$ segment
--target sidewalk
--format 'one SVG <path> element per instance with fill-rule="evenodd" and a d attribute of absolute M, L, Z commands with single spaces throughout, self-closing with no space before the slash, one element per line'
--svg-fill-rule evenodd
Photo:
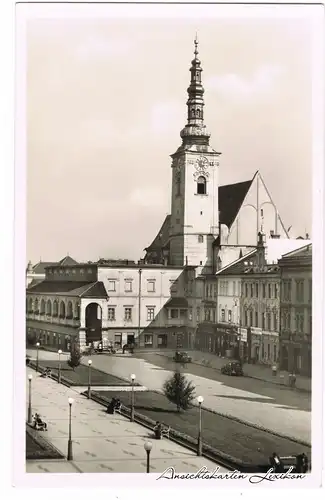
<path fill-rule="evenodd" d="M 243 367 L 245 376 L 275 384 L 289 386 L 289 372 L 278 372 L 276 376 L 273 376 L 271 367 L 264 365 L 254 365 L 245 363 Z M 193 363 L 212 368 L 217 370 L 221 370 L 221 368 L 226 362 L 234 360 L 218 357 L 218 356 L 208 352 L 194 351 L 187 351 L 192 358 Z M 311 384 L 312 386 L 311 378 L 304 377 L 296 374 L 296 389 L 311 393 Z M 169 352 L 160 351 L 162 352 L 156 353 L 169 357 L 174 355 Z"/>
<path fill-rule="evenodd" d="M 153 443 L 150 458 L 151 473 L 161 473 L 168 467 L 174 466 L 177 472 L 195 472 L 205 465 L 210 470 L 214 470 L 216 464 L 202 457 L 198 457 L 190 451 L 166 439 L 156 442 L 149 431 L 119 415 L 107 415 L 102 407 L 93 401 L 81 396 L 75 389 L 65 387 L 50 379 L 37 376 L 34 370 L 26 368 L 26 386 L 29 372 L 33 375 L 32 384 L 32 410 L 40 413 L 42 418 L 48 423 L 48 431 L 41 435 L 50 442 L 66 457 L 68 441 L 68 398 L 72 397 L 74 401 L 72 408 L 72 424 L 73 460 L 68 462 L 64 460 L 39 461 L 31 460 L 26 462 L 26 473 L 33 473 L 94 473 L 105 472 L 141 473 L 146 472 L 146 453 L 144 449 L 144 443 L 149 440 Z"/>

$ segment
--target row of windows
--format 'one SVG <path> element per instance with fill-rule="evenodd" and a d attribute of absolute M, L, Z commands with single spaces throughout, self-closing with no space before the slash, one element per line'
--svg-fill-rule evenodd
<path fill-rule="evenodd" d="M 305 327 L 305 311 L 296 311 L 292 317 L 290 311 L 283 311 L 281 318 L 281 327 L 283 331 L 294 331 L 298 333 L 305 333 L 312 334 L 312 316 L 310 313 L 308 317 L 307 333 Z M 292 319 L 294 320 L 292 324 Z"/>
<path fill-rule="evenodd" d="M 219 283 L 219 294 L 225 296 L 239 296 L 241 293 L 241 284 L 240 282 L 232 281 L 234 282 L 229 282 L 226 280 L 220 280 Z"/>
<path fill-rule="evenodd" d="M 243 326 L 260 328 L 267 331 L 278 331 L 279 325 L 278 317 L 278 313 L 276 312 L 259 313 L 258 311 L 249 310 L 245 310 L 243 317 Z"/>
<path fill-rule="evenodd" d="M 133 308 L 131 307 L 124 307 L 124 321 L 132 321 L 133 319 Z M 147 321 L 153 321 L 155 318 L 155 306 L 147 306 Z M 116 308 L 114 307 L 109 307 L 108 310 L 108 321 L 116 321 Z"/>
<path fill-rule="evenodd" d="M 156 280 L 154 279 L 148 279 L 146 282 L 146 288 L 147 292 L 153 293 L 156 292 Z M 109 279 L 107 283 L 107 290 L 110 292 L 116 292 L 117 290 L 117 284 L 118 280 L 110 279 Z M 124 292 L 133 292 L 133 280 L 126 280 L 128 279 L 124 280 Z M 175 280 L 169 280 L 170 287 L 175 287 L 175 284 L 177 280 L 173 279 Z"/>
<path fill-rule="evenodd" d="M 259 298 L 259 297 L 264 298 L 273 298 L 278 299 L 278 284 L 268 283 L 269 284 L 264 283 L 260 283 L 256 282 L 257 283 L 245 283 L 243 293 L 244 297 Z"/>
<path fill-rule="evenodd" d="M 51 268 L 47 270 L 48 274 L 59 275 L 75 275 L 77 274 L 82 275 L 87 274 L 91 274 L 95 271 L 94 270 L 90 268 L 78 268 L 72 267 L 74 268 L 67 268 L 63 269 L 61 268 L 57 269 L 53 269 Z"/>
<path fill-rule="evenodd" d="M 305 280 L 299 279 L 301 280 L 295 280 L 295 301 L 302 303 L 305 301 Z M 292 288 L 292 280 L 284 280 L 282 283 L 282 297 L 283 301 L 289 302 L 293 299 Z M 311 303 L 312 301 L 312 281 L 310 278 L 308 281 L 308 302 Z"/>

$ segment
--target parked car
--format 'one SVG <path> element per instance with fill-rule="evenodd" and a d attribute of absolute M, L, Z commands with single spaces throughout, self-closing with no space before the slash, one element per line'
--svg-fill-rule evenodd
<path fill-rule="evenodd" d="M 223 374 L 233 376 L 231 375 L 238 376 L 242 376 L 244 375 L 242 365 L 239 361 L 233 361 L 226 363 L 221 369 L 221 373 Z"/>
<path fill-rule="evenodd" d="M 174 355 L 173 359 L 175 362 L 184 363 L 189 363 L 193 360 L 192 359 L 186 352 L 182 352 L 176 351 L 175 355 Z"/>

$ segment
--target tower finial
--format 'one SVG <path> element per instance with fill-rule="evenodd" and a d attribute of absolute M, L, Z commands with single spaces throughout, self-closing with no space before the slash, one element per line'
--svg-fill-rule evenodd
<path fill-rule="evenodd" d="M 194 43 L 195 47 L 194 54 L 195 54 L 195 58 L 197 58 L 198 52 L 198 35 L 196 31 L 196 33 Z"/>

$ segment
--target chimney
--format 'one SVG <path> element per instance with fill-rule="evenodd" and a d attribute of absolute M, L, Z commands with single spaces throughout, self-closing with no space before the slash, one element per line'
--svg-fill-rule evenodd
<path fill-rule="evenodd" d="M 306 233 L 306 240 L 309 240 L 309 235 L 310 234 Z"/>

